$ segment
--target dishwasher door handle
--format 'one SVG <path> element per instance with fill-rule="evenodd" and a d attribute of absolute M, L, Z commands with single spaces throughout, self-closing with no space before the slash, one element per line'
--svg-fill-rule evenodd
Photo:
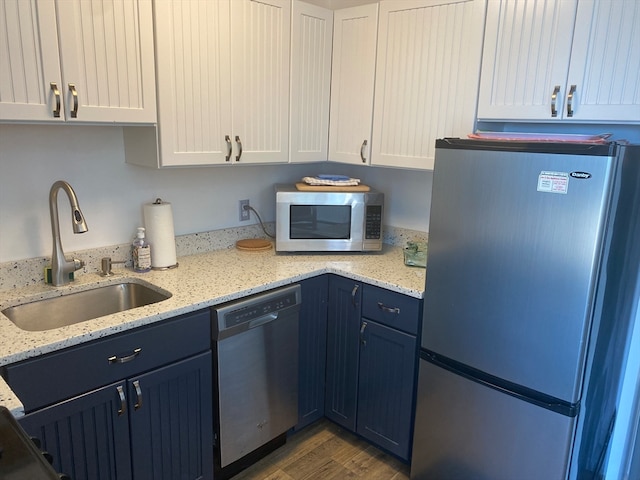
<path fill-rule="evenodd" d="M 250 321 L 248 325 L 248 329 L 251 329 L 273 321 L 277 319 L 279 315 L 278 316 L 278 312 L 274 312 L 255 319 Z"/>

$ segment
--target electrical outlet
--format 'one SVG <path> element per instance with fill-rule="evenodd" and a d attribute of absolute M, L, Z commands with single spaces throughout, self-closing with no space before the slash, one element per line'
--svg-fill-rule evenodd
<path fill-rule="evenodd" d="M 250 210 L 247 208 L 250 204 L 249 199 L 244 199 L 246 200 L 240 200 L 239 203 L 239 220 L 242 221 L 248 221 L 250 218 Z"/>

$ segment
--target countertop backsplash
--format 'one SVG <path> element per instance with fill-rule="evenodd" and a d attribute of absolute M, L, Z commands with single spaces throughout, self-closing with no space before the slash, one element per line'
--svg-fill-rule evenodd
<path fill-rule="evenodd" d="M 176 236 L 176 249 L 178 260 L 182 256 L 191 255 L 229 248 L 233 248 L 237 240 L 249 238 L 262 238 L 266 236 L 258 224 L 254 225 Z M 41 284 L 44 280 L 44 268 L 50 264 L 50 256 L 0 263 L 0 291 L 9 289 Z M 65 252 L 68 257 L 77 257 L 85 262 L 85 267 L 75 274 L 80 275 L 89 272 L 95 272 L 101 270 L 101 258 L 106 257 L 111 257 L 112 261 L 126 260 L 125 266 L 131 267 L 131 243 L 122 244 L 71 252 Z M 383 236 L 383 243 L 395 246 L 405 246 L 407 241 L 426 241 L 429 233 L 407 229 L 385 226 Z M 264 225 L 268 232 L 273 232 L 276 225 L 272 222 Z"/>

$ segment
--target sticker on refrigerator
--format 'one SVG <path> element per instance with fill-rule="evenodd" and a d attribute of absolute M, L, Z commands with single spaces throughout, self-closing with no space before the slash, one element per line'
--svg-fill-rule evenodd
<path fill-rule="evenodd" d="M 541 171 L 538 178 L 537 191 L 541 192 L 550 193 L 566 194 L 568 189 L 569 174 L 565 172 Z"/>

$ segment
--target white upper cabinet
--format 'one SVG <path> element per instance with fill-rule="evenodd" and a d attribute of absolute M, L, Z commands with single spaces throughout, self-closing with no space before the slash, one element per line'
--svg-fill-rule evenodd
<path fill-rule="evenodd" d="M 62 83 L 58 49 L 57 28 L 55 20 L 55 7 L 52 0 L 43 1 L 0 0 L 0 119 L 20 121 L 37 120 L 53 120 L 57 112 L 64 119 L 61 103 L 57 104 L 54 90 L 62 90 Z"/>
<path fill-rule="evenodd" d="M 150 150 L 150 160 L 156 167 L 159 160 L 161 166 L 211 165 L 232 161 L 232 137 L 230 37 L 230 6 L 228 1 L 224 2 L 203 0 L 183 1 L 157 0 L 155 4 L 155 10 L 158 116 L 158 135 L 159 157 L 155 148 Z M 127 162 L 144 160 L 145 156 L 127 156 Z M 128 130 L 125 134 L 125 144 L 129 145 Z"/>
<path fill-rule="evenodd" d="M 231 56 L 232 138 L 235 149 L 235 159 L 247 163 L 266 163 L 289 162 L 289 80 L 291 16 L 291 0 L 231 0 Z"/>
<path fill-rule="evenodd" d="M 483 31 L 482 27 L 485 5 L 484 0 L 417 0 L 400 2 L 390 0 L 380 2 L 371 165 L 433 170 L 436 137 L 466 136 L 474 130 Z"/>
<path fill-rule="evenodd" d="M 563 118 L 569 118 L 569 110 L 573 110 L 573 116 L 576 120 L 613 121 L 627 121 L 640 122 L 640 2 L 636 0 L 579 0 L 574 33 L 572 55 L 566 84 L 570 95 L 573 85 L 575 89 L 573 96 L 573 106 L 565 105 Z"/>
<path fill-rule="evenodd" d="M 333 11 L 297 0 L 293 0 L 292 9 L 291 76 L 290 129 L 290 163 L 327 161 L 331 75 L 331 63 L 333 20 Z"/>
<path fill-rule="evenodd" d="M 130 128 L 125 131 L 126 162 L 158 167 L 288 162 L 289 132 L 289 73 L 291 9 L 289 0 L 217 0 L 156 0 L 155 9 L 158 101 L 158 131 L 139 131 Z"/>
<path fill-rule="evenodd" d="M 640 23 L 640 3 L 635 0 L 541 0 L 535 1 L 509 0 L 490 0 L 488 7 L 478 111 L 478 118 L 500 120 L 525 120 L 605 122 L 640 122 Z"/>
<path fill-rule="evenodd" d="M 376 53 L 378 4 L 370 4 L 334 11 L 334 27 L 329 137 L 329 160 L 357 164 L 370 164 L 370 157 Z"/>
<path fill-rule="evenodd" d="M 0 121 L 59 121 L 102 123 L 152 123 L 156 122 L 155 79 L 153 49 L 152 0 L 0 0 Z"/>

